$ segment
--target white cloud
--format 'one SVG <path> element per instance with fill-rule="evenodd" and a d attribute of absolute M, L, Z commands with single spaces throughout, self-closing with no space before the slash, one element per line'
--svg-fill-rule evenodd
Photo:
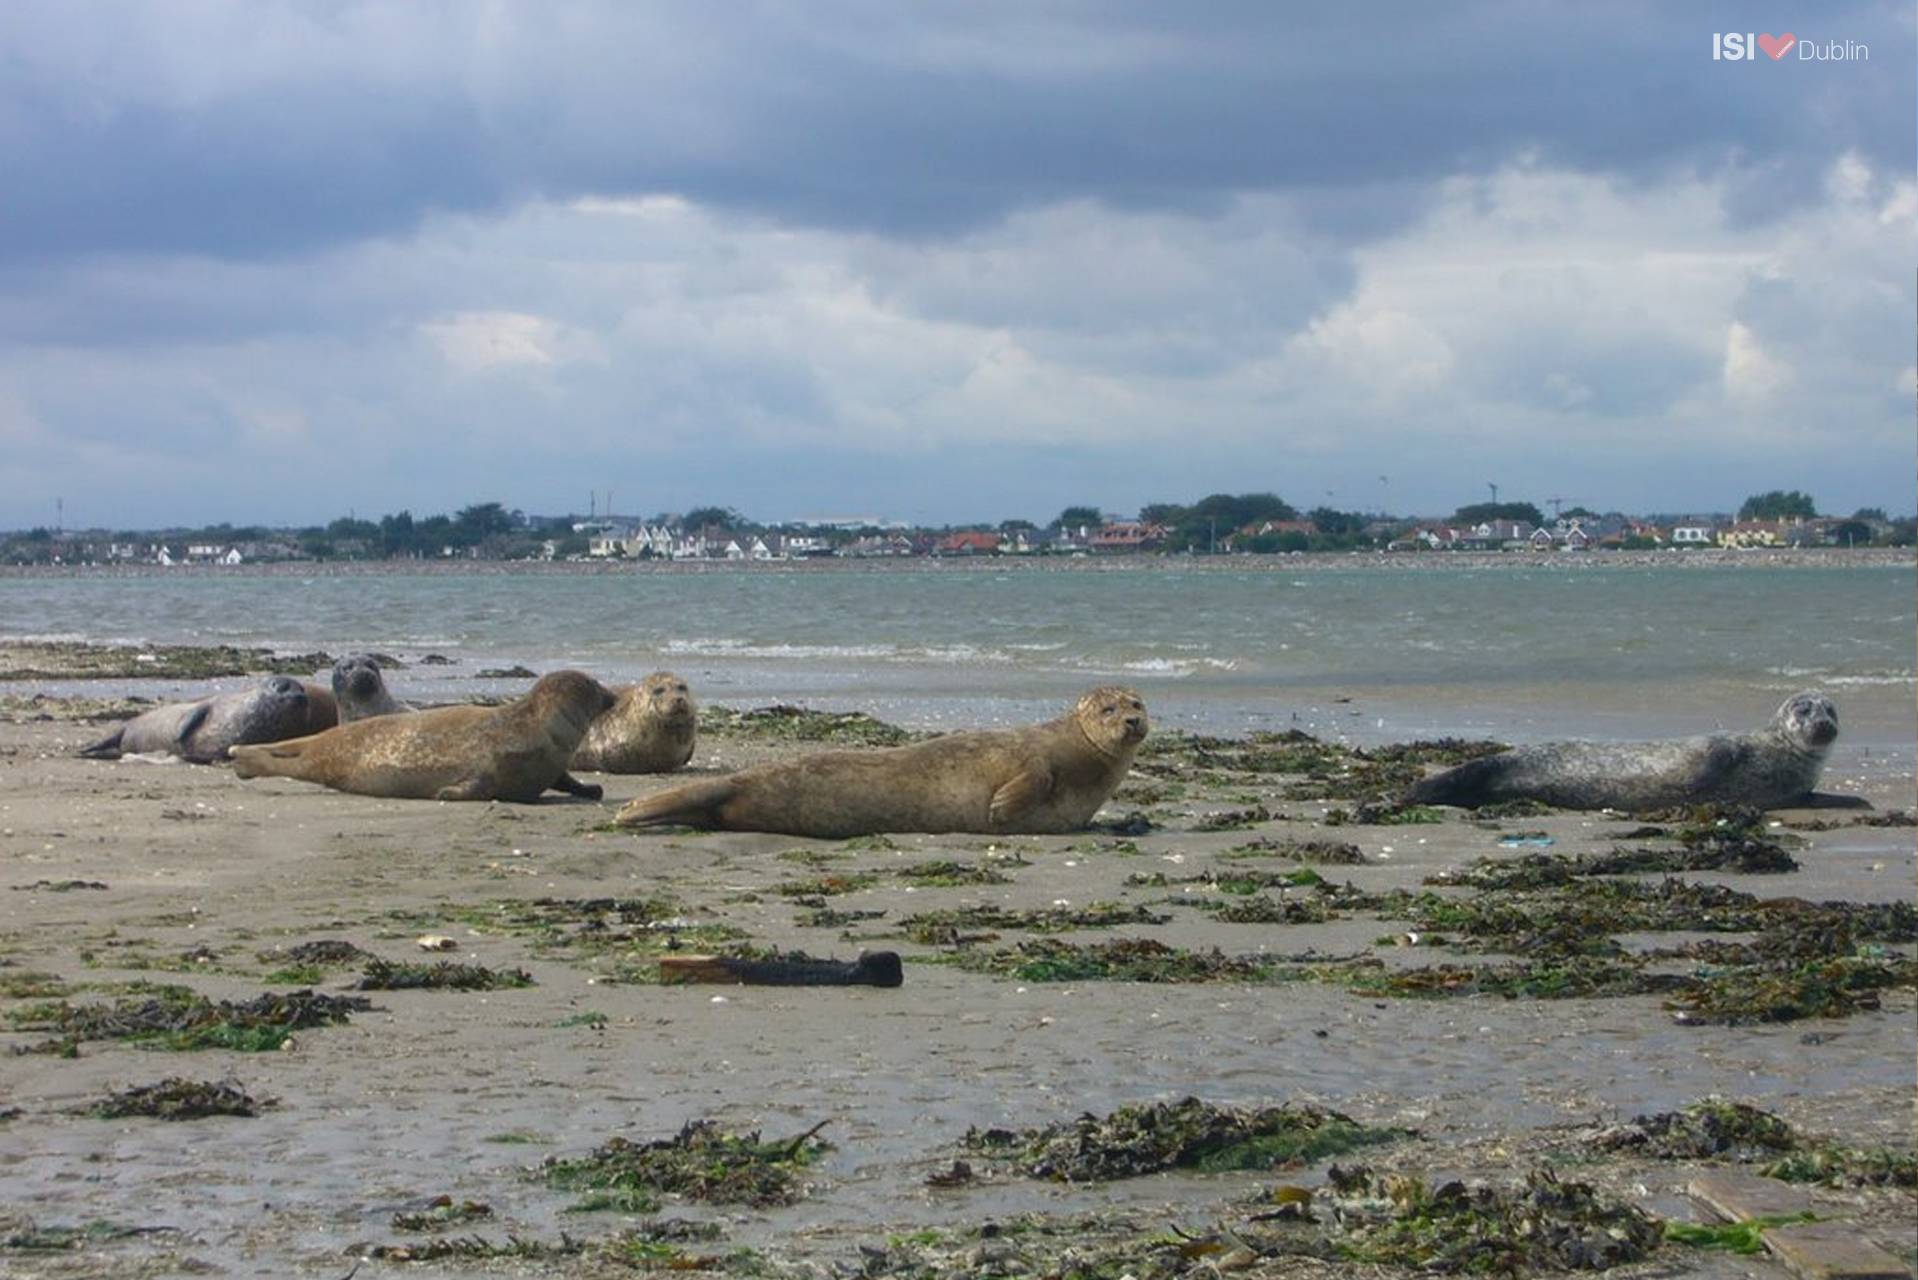
<path fill-rule="evenodd" d="M 551 366 L 566 360 L 599 358 L 599 341 L 591 335 L 565 327 L 546 317 L 510 311 L 463 312 L 419 325 L 421 334 L 436 347 L 449 366 L 462 373 L 482 373 L 513 366 Z"/>

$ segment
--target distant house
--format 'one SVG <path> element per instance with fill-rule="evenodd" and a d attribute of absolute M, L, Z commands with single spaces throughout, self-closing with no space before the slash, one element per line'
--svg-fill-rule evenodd
<path fill-rule="evenodd" d="M 810 558 L 829 557 L 835 554 L 834 546 L 825 538 L 806 535 L 795 535 L 784 538 L 781 545 L 784 554 L 793 558 Z"/>
<path fill-rule="evenodd" d="M 1454 540 L 1461 549 L 1480 550 L 1520 549 L 1534 544 L 1533 539 L 1537 530 L 1527 521 L 1500 520 L 1483 522 L 1455 531 Z"/>
<path fill-rule="evenodd" d="M 1443 524 L 1420 524 L 1405 531 L 1387 543 L 1386 550 L 1391 551 L 1424 550 L 1439 550 L 1461 545 L 1461 532 Z"/>
<path fill-rule="evenodd" d="M 857 558 L 904 557 L 913 555 L 915 550 L 912 540 L 901 534 L 895 533 L 884 535 L 870 535 L 859 537 L 845 548 L 844 554 Z"/>
<path fill-rule="evenodd" d="M 1145 522 L 1113 522 L 1102 526 L 1091 535 L 1090 550 L 1104 554 L 1137 552 L 1155 549 L 1164 543 L 1169 531 L 1162 525 Z"/>
<path fill-rule="evenodd" d="M 1711 546 L 1717 541 L 1717 529 L 1710 524 L 1688 523 L 1674 525 L 1671 531 L 1670 541 L 1673 546 Z"/>
<path fill-rule="evenodd" d="M 947 535 L 939 539 L 934 547 L 934 554 L 941 556 L 965 556 L 994 554 L 1000 550 L 1003 540 L 1002 535 L 993 532 L 967 531 Z"/>
<path fill-rule="evenodd" d="M 1723 547 L 1741 548 L 1774 547 L 1784 544 L 1785 527 L 1776 522 L 1760 521 L 1738 521 L 1729 527 L 1718 531 L 1717 544 Z"/>

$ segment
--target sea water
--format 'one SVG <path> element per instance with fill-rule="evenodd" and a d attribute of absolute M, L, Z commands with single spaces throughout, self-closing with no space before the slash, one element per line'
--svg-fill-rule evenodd
<path fill-rule="evenodd" d="M 1839 701 L 1846 746 L 1912 756 L 1918 615 L 1913 564 L 1609 563 L 1599 556 L 1519 564 L 1367 559 L 1297 559 L 850 563 L 731 566 L 631 566 L 584 573 L 565 566 L 278 566 L 269 571 L 83 572 L 0 578 L 0 635 L 121 642 L 262 645 L 291 650 L 381 650 L 408 664 L 388 677 L 398 696 L 428 702 L 524 688 L 524 682 L 478 674 L 502 666 L 579 667 L 615 684 L 665 666 L 688 678 L 703 700 L 738 706 L 783 702 L 856 710 L 927 728 L 1015 723 L 1048 716 L 1088 685 L 1120 681 L 1140 689 L 1159 723 L 1226 733 L 1294 727 L 1359 742 L 1442 734 L 1493 735 L 1517 742 L 1566 735 L 1623 739 L 1755 727 L 1791 691 L 1822 687 Z M 169 695 L 177 684 L 120 682 L 115 689 Z"/>

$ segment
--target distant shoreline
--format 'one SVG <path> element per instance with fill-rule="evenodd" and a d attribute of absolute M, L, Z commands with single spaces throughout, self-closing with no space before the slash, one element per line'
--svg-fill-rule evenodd
<path fill-rule="evenodd" d="M 0 566 L 0 579 L 189 577 L 193 578 L 403 576 L 548 574 L 579 576 L 621 576 L 629 574 L 892 572 L 1122 571 L 1203 572 L 1229 571 L 1310 572 L 1337 570 L 1435 571 L 1494 569 L 1564 569 L 1882 567 L 1918 568 L 1918 553 L 1911 547 L 1823 548 L 1705 548 L 1649 551 L 1385 552 L 1378 551 L 1206 556 L 1139 554 L 1096 556 L 1012 556 L 808 559 L 771 561 L 508 561 L 463 559 L 348 561 L 287 561 L 229 566 L 188 564 L 46 565 Z"/>

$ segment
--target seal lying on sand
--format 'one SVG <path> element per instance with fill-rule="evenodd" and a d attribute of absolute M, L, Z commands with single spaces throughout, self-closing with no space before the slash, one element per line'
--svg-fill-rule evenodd
<path fill-rule="evenodd" d="M 1406 791 L 1405 803 L 1454 805 L 1469 808 L 1524 797 L 1562 808 L 1643 811 L 1705 803 L 1739 804 L 1768 810 L 1807 802 L 1839 727 L 1835 706 L 1822 694 L 1804 691 L 1785 701 L 1764 731 L 1740 735 L 1716 734 L 1658 743 L 1558 743 L 1524 747 L 1471 761 L 1421 780 Z"/>
<path fill-rule="evenodd" d="M 127 754 L 152 753 L 176 755 L 192 763 L 223 762 L 231 745 L 269 742 L 316 733 L 333 726 L 338 718 L 333 695 L 320 688 L 283 675 L 267 678 L 251 690 L 210 696 L 191 702 L 164 705 L 144 712 L 78 753 L 87 758 L 115 759 Z"/>
<path fill-rule="evenodd" d="M 598 800 L 601 788 L 580 784 L 567 773 L 568 763 L 594 717 L 613 705 L 613 695 L 590 677 L 575 671 L 559 671 L 541 678 L 524 697 L 500 707 L 458 706 L 354 721 L 316 735 L 268 745 L 240 747 L 233 752 L 238 777 L 283 776 L 314 782 L 339 790 L 384 797 L 535 802 L 548 787 Z"/>
<path fill-rule="evenodd" d="M 881 750 L 826 752 L 682 786 L 631 802 L 617 815 L 620 826 L 677 825 L 834 838 L 885 832 L 1054 833 L 1081 829 L 1121 783 L 1148 728 L 1144 705 L 1132 690 L 1103 686 L 1084 695 L 1067 715 L 1040 725 L 1009 731 L 956 733 L 921 743 Z"/>
<path fill-rule="evenodd" d="M 387 689 L 379 663 L 373 656 L 366 654 L 350 654 L 334 662 L 331 678 L 332 690 L 339 709 L 339 723 L 411 711 L 411 707 L 395 699 Z"/>
<path fill-rule="evenodd" d="M 626 774 L 671 772 L 687 764 L 695 746 L 696 712 L 686 683 L 672 672 L 660 671 L 646 677 L 641 683 L 619 691 L 614 707 L 594 721 L 571 763 L 574 769 Z"/>

